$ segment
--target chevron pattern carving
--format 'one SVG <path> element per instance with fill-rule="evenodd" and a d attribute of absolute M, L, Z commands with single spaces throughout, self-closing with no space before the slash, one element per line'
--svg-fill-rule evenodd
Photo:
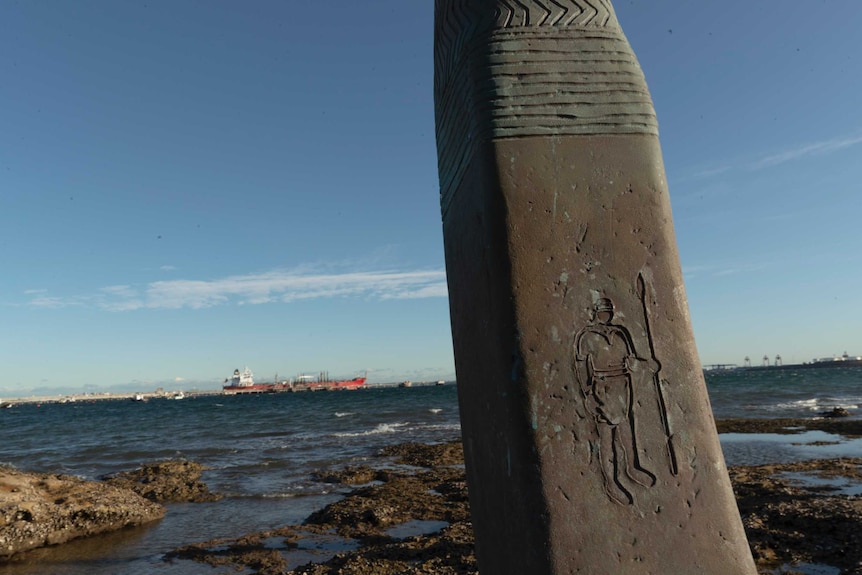
<path fill-rule="evenodd" d="M 620 29 L 609 0 L 436 0 L 435 51 L 435 99 L 441 197 L 443 216 L 477 146 L 494 139 L 539 136 L 631 134 L 659 134 L 654 110 L 639 64 Z"/>
<path fill-rule="evenodd" d="M 496 23 L 499 28 L 508 28 L 520 26 L 561 26 L 602 27 L 607 26 L 611 22 L 615 23 L 614 13 L 609 3 L 603 0 L 499 0 Z"/>

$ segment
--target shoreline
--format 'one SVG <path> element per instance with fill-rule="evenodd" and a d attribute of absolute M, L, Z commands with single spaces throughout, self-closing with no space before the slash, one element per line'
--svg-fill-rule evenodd
<path fill-rule="evenodd" d="M 210 565 L 252 570 L 261 575 L 359 575 L 407 573 L 478 574 L 472 535 L 461 444 L 457 441 L 434 445 L 409 443 L 381 450 L 368 465 L 331 472 L 326 479 L 355 487 L 343 498 L 310 515 L 304 523 L 233 538 L 213 540 L 182 547 L 167 554 L 166 560 L 192 560 Z M 732 466 L 728 469 L 742 520 L 759 573 L 763 575 L 794 574 L 843 575 L 862 574 L 862 458 L 843 457 L 776 464 Z M 779 420 L 757 424 L 740 420 L 718 422 L 719 428 L 738 429 L 748 425 L 774 433 L 797 433 L 816 427 L 820 420 Z M 386 470 L 392 464 L 412 467 L 409 472 Z M 837 483 L 853 485 L 855 490 L 845 493 Z M 323 549 L 312 558 L 307 551 L 317 546 Z"/>
<path fill-rule="evenodd" d="M 15 397 L 0 399 L 0 408 L 10 408 L 22 405 L 65 403 L 87 403 L 99 401 L 131 401 L 140 396 L 140 401 L 145 401 L 163 399 L 174 400 L 183 398 L 192 400 L 196 397 L 219 396 L 230 397 L 252 395 L 274 395 L 278 394 L 326 391 L 345 391 L 349 389 L 326 389 L 296 388 L 287 390 L 261 392 L 257 391 L 241 392 L 226 392 L 220 387 L 211 389 L 167 390 L 160 388 L 153 391 L 141 392 L 87 392 L 41 396 Z M 416 388 L 444 385 L 454 385 L 454 381 L 442 383 L 431 381 L 425 382 L 412 382 L 408 387 L 399 382 L 381 383 L 369 383 L 360 388 L 350 389 L 348 391 L 359 391 L 368 389 L 395 388 L 401 387 Z M 182 393 L 182 397 L 176 396 Z"/>
<path fill-rule="evenodd" d="M 408 573 L 462 574 L 477 573 L 460 441 L 434 444 L 405 443 L 378 450 L 360 466 L 333 466 L 318 473 L 313 480 L 341 486 L 346 492 L 337 500 L 312 513 L 301 523 L 163 550 L 165 563 L 195 562 L 265 575 L 353 575 Z M 762 465 L 732 465 L 728 469 L 749 540 L 760 574 L 800 573 L 807 574 L 862 574 L 862 458 L 840 457 Z M 715 421 L 720 433 L 765 434 L 799 434 L 814 430 L 840 435 L 842 439 L 862 436 L 862 420 L 820 418 L 816 419 L 724 419 Z M 66 555 L 75 556 L 74 543 L 63 545 Z M 9 558 L 9 564 L 26 558 L 27 552 Z"/>
<path fill-rule="evenodd" d="M 857 419 L 853 417 L 835 418 L 820 416 L 811 418 L 761 418 L 753 419 L 738 418 L 716 419 L 716 427 L 719 434 L 732 433 L 758 434 L 773 433 L 787 435 L 799 434 L 806 431 L 821 431 L 850 438 L 862 437 L 862 419 Z"/>

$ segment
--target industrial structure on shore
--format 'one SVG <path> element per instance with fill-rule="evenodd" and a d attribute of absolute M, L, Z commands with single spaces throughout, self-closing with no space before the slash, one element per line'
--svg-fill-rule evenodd
<path fill-rule="evenodd" d="M 711 364 L 703 366 L 705 371 L 744 370 L 785 369 L 830 368 L 862 367 L 862 356 L 851 356 L 845 351 L 841 356 L 837 356 L 811 359 L 812 361 L 799 364 L 784 364 L 780 355 L 776 355 L 771 364 L 769 355 L 764 355 L 760 365 L 752 365 L 750 357 L 746 355 L 742 366 L 735 364 Z"/>

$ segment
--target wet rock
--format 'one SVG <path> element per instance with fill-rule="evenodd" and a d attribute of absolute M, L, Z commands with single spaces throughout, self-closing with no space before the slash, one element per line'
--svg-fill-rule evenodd
<path fill-rule="evenodd" d="M 365 484 L 374 481 L 386 481 L 389 476 L 389 472 L 382 470 L 372 468 L 368 466 L 361 466 L 357 467 L 349 467 L 339 470 L 328 470 L 316 473 L 314 476 L 314 480 L 326 483 L 339 483 L 349 485 Z"/>
<path fill-rule="evenodd" d="M 831 410 L 824 412 L 820 414 L 821 417 L 832 418 L 841 418 L 848 417 L 852 414 L 846 409 L 841 407 L 836 407 Z"/>
<path fill-rule="evenodd" d="M 715 421 L 719 433 L 765 433 L 798 434 L 806 431 L 817 430 L 849 437 L 862 437 L 862 419 L 825 418 L 827 419 L 775 418 L 777 419 L 727 419 Z"/>
<path fill-rule="evenodd" d="M 433 446 L 406 444 L 381 450 L 381 457 L 393 457 L 427 469 L 410 472 L 390 472 L 381 484 L 357 487 L 343 498 L 312 514 L 302 526 L 287 526 L 279 530 L 248 535 L 232 540 L 217 540 L 187 547 L 167 555 L 175 559 L 191 559 L 216 566 L 230 566 L 238 570 L 246 568 L 263 575 L 345 575 L 428 574 L 443 575 L 478 574 L 464 471 L 454 456 L 461 446 L 455 443 Z M 862 483 L 862 458 L 844 458 L 759 466 L 736 466 L 728 468 L 753 555 L 760 573 L 791 573 L 794 565 L 809 564 L 829 565 L 841 569 L 841 574 L 862 574 L 862 498 L 801 485 L 786 476 L 787 472 L 812 474 L 829 479 L 838 477 Z M 445 521 L 449 525 L 436 532 L 402 537 L 388 536 L 392 527 L 414 521 Z M 329 540 L 329 550 L 311 563 L 306 557 L 297 561 L 293 554 L 317 547 L 321 536 L 355 542 L 358 548 Z M 775 420 L 762 423 L 764 430 L 797 426 L 802 420 Z M 282 538 L 286 541 L 277 554 L 272 551 L 273 538 Z M 811 424 L 811 430 L 830 425 L 834 421 L 821 419 Z"/>
<path fill-rule="evenodd" d="M 206 468 L 200 464 L 194 462 L 181 460 L 171 460 L 144 465 L 139 469 L 132 471 L 122 472 L 103 478 L 107 484 L 131 490 L 145 498 L 157 502 L 207 502 L 221 499 L 221 495 L 210 492 L 206 484 L 200 481 L 203 472 Z"/>
<path fill-rule="evenodd" d="M 441 466 L 464 465 L 464 457 L 462 443 L 459 441 L 440 444 L 405 443 L 384 448 L 380 451 L 381 456 L 395 457 L 399 463 L 430 468 Z"/>
<path fill-rule="evenodd" d="M 452 474 L 463 476 L 463 471 L 442 469 L 416 474 L 393 477 L 386 483 L 358 488 L 339 500 L 310 515 L 305 522 L 305 527 L 318 531 L 333 531 L 342 536 L 366 541 L 385 537 L 384 531 L 388 527 L 414 520 L 434 520 L 450 522 L 467 519 L 469 515 L 466 500 L 461 493 L 444 493 L 437 488 L 453 480 Z"/>
<path fill-rule="evenodd" d="M 250 569 L 257 575 L 285 575 L 288 563 L 279 550 L 293 549 L 297 547 L 298 532 L 291 526 L 257 533 L 245 535 L 236 539 L 224 538 L 188 545 L 165 554 L 164 560 L 172 563 L 178 560 L 191 560 L 215 567 L 228 566 L 237 572 Z"/>
<path fill-rule="evenodd" d="M 828 490 L 813 486 L 808 487 L 786 478 L 787 472 L 803 472 L 826 478 L 841 477 L 856 481 L 862 480 L 862 458 L 841 458 L 759 466 L 737 466 L 728 468 L 749 542 L 759 568 L 778 569 L 781 565 L 805 563 L 829 565 L 841 569 L 841 573 L 852 574 L 862 573 L 862 501 L 857 497 L 827 494 Z"/>
<path fill-rule="evenodd" d="M 24 472 L 0 466 L 0 557 L 8 557 L 17 553 L 49 545 L 59 544 L 77 538 L 143 524 L 162 518 L 166 512 L 164 507 L 143 498 L 133 492 L 100 482 L 86 481 L 68 476 Z"/>

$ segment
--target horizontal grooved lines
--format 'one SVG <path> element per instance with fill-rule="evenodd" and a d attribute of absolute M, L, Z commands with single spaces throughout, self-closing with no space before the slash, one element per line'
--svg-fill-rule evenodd
<path fill-rule="evenodd" d="M 653 106 L 640 67 L 619 27 L 607 0 L 436 0 L 435 49 L 435 98 L 441 202 L 444 218 L 454 193 L 478 146 L 491 140 L 539 136 L 638 134 L 658 135 Z"/>
<path fill-rule="evenodd" d="M 563 41 L 556 37 L 550 40 L 544 35 L 517 35 L 493 36 L 489 47 L 487 64 L 477 75 L 481 79 L 474 87 L 477 103 L 480 108 L 487 108 L 487 116 L 491 121 L 490 137 L 517 136 L 520 129 L 524 135 L 542 133 L 571 134 L 616 132 L 620 130 L 657 133 L 653 107 L 638 62 L 621 36 L 588 41 L 578 40 Z M 598 93 L 592 87 L 597 85 L 602 88 Z"/>

